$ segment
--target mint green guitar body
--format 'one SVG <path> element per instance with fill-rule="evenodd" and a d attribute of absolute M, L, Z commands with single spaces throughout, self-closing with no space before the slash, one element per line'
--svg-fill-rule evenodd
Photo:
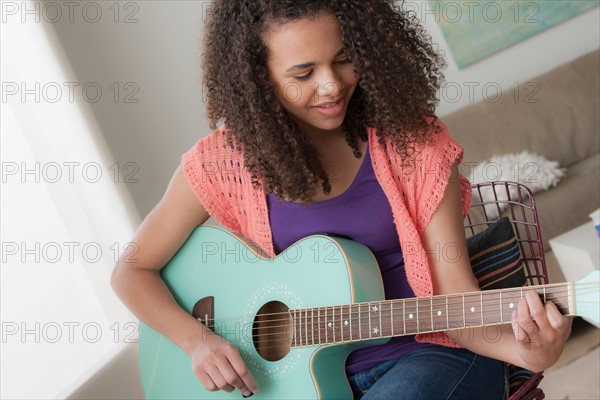
<path fill-rule="evenodd" d="M 283 358 L 270 362 L 259 354 L 250 334 L 254 319 L 263 305 L 277 300 L 292 309 L 384 300 L 383 286 L 377 262 L 367 247 L 350 240 L 318 235 L 304 238 L 275 258 L 265 258 L 250 249 L 243 241 L 222 229 L 203 226 L 196 229 L 163 270 L 162 276 L 180 305 L 190 313 L 199 300 L 208 296 L 214 296 L 214 331 L 237 347 L 261 389 L 252 399 L 352 399 L 352 393 L 344 372 L 345 359 L 350 352 L 366 343 L 292 347 Z M 241 393 L 236 390 L 230 393 L 222 391 L 210 392 L 194 377 L 189 356 L 176 345 L 144 324 L 140 324 L 140 363 L 142 383 L 146 397 L 150 399 L 241 399 Z M 372 344 L 385 339 L 366 342 Z"/>

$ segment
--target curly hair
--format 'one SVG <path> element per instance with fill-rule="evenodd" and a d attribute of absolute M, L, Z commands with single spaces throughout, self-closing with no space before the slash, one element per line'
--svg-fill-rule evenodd
<path fill-rule="evenodd" d="M 404 160 L 409 159 L 417 144 L 427 142 L 436 118 L 437 92 L 444 79 L 441 69 L 445 66 L 443 58 L 436 52 L 415 15 L 387 0 L 215 0 L 205 27 L 203 62 L 203 79 L 207 96 L 206 110 L 211 129 L 216 130 L 218 123 L 224 122 L 229 139 L 234 141 L 237 149 L 243 151 L 245 165 L 251 175 L 254 186 L 291 201 L 310 203 L 320 184 L 324 193 L 330 193 L 331 186 L 324 167 L 318 159 L 316 151 L 277 99 L 267 69 L 268 50 L 261 35 L 276 25 L 315 16 L 324 11 L 335 15 L 341 27 L 341 36 L 358 78 L 358 85 L 350 101 L 342 127 L 348 144 L 353 148 L 355 157 L 361 157 L 357 141 L 367 141 L 367 127 L 376 128 L 379 142 L 384 145 L 388 138 Z"/>

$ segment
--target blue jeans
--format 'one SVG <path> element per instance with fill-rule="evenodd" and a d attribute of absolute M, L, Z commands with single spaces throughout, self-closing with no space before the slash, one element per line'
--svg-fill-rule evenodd
<path fill-rule="evenodd" d="M 362 371 L 348 378 L 353 391 L 355 400 L 360 399 L 366 400 L 381 399 L 408 400 L 475 399 L 479 400 L 483 399 L 498 400 L 506 399 L 508 390 L 506 366 L 503 362 L 475 354 L 466 349 L 449 348 L 441 346 L 435 346 L 415 350 L 399 359 L 385 362 L 371 369 Z"/>

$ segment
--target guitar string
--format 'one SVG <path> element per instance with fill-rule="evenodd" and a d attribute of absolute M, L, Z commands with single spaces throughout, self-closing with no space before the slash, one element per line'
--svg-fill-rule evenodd
<path fill-rule="evenodd" d="M 400 299 L 355 303 L 347 305 L 327 306 L 309 308 L 295 309 L 296 312 L 315 311 L 319 310 L 328 312 L 335 309 L 337 312 L 340 308 L 347 309 L 351 309 L 349 314 L 346 309 L 345 314 L 351 315 L 364 313 L 364 311 L 357 308 L 362 307 L 371 306 L 380 304 L 393 306 L 403 305 L 411 311 L 412 309 L 416 314 L 417 302 L 414 297 L 409 299 Z M 445 304 L 438 304 L 433 306 L 436 307 L 442 306 L 442 310 L 438 308 L 434 311 L 443 311 L 447 309 L 449 313 L 457 310 L 462 313 L 463 307 L 461 294 L 459 302 L 451 302 L 446 309 Z M 290 311 L 273 313 L 257 314 L 256 317 L 268 317 L 281 316 L 285 318 L 278 319 L 269 319 L 270 322 L 279 321 L 288 321 L 294 309 Z M 481 305 L 481 295 L 471 296 L 471 298 L 465 295 L 465 306 Z M 546 291 L 547 300 L 565 301 L 567 291 L 563 291 L 563 297 L 555 296 L 561 292 L 552 292 Z M 426 302 L 423 304 L 419 304 L 419 309 L 428 312 L 431 307 L 431 302 L 429 297 L 425 297 L 419 302 Z M 486 307 L 490 304 L 497 306 L 500 298 L 491 299 L 487 296 L 483 296 L 483 303 Z M 503 305 L 511 302 L 515 302 L 521 299 L 520 294 L 516 296 L 504 296 L 502 300 Z M 224 322 L 229 320 L 238 321 L 248 318 L 241 317 L 221 318 L 217 320 Z M 578 301 L 580 305 L 586 302 Z M 490 313 L 494 309 L 489 309 Z M 214 321 L 214 319 L 209 319 L 209 321 Z"/>
<path fill-rule="evenodd" d="M 329 322 L 335 322 L 335 329 L 344 329 L 338 323 L 344 321 L 354 321 L 351 316 L 356 313 L 364 313 L 363 311 L 349 312 L 349 308 L 343 309 L 332 309 L 334 313 L 324 321 L 320 321 L 309 311 L 297 311 L 301 314 L 295 318 L 290 315 L 284 319 L 264 321 L 264 326 L 257 326 L 253 327 L 253 331 L 266 330 L 271 330 L 281 328 L 288 328 L 292 326 L 289 322 L 297 322 L 299 326 L 311 326 L 310 332 L 325 331 L 332 329 L 327 327 L 314 329 L 314 325 L 325 325 Z M 492 308 L 487 308 L 482 318 L 480 310 L 471 311 L 466 317 L 469 323 L 476 323 L 479 325 L 508 323 L 512 321 L 509 316 L 504 320 L 504 315 L 512 311 L 506 309 L 506 304 L 501 308 L 496 306 L 498 305 L 496 301 L 489 301 L 484 307 L 493 302 L 496 307 Z M 448 319 L 443 314 L 436 316 L 431 314 L 430 305 L 425 303 L 423 310 L 426 314 L 406 321 L 411 324 L 428 325 L 433 319 L 434 325 L 444 325 L 438 321 Z M 463 312 L 464 308 L 460 306 L 460 309 L 454 309 L 446 314 L 452 317 L 452 323 L 456 321 L 456 317 L 463 318 Z M 389 307 L 382 310 L 381 318 L 383 323 L 384 319 L 391 320 L 393 307 Z M 285 322 L 285 325 L 272 325 L 276 322 Z M 367 325 L 366 321 L 362 326 L 358 325 L 361 328 Z M 558 298 L 554 297 L 548 300 L 558 300 Z M 416 314 L 416 307 L 415 310 L 408 309 Z M 264 334 L 259 333 L 253 336 L 259 336 Z M 456 311 L 460 311 L 453 315 L 452 311 Z M 392 324 L 392 320 L 386 323 Z M 433 311 L 442 311 L 434 309 Z M 375 318 L 379 318 L 378 314 Z M 379 314 L 377 310 L 375 313 Z"/>
<path fill-rule="evenodd" d="M 349 331 L 338 328 L 336 331 L 338 338 L 335 338 L 332 331 L 321 329 L 315 331 L 314 336 L 311 331 L 308 336 L 297 337 L 286 335 L 280 333 L 256 335 L 252 339 L 259 339 L 263 340 L 261 349 L 267 349 L 273 347 L 279 347 L 276 343 L 282 343 L 294 348 L 317 345 L 319 344 L 353 342 L 357 341 L 408 335 L 423 333 L 450 331 L 458 329 L 465 329 L 486 326 L 495 326 L 499 327 L 504 324 L 497 320 L 493 322 L 488 322 L 483 325 L 478 321 L 459 326 L 452 326 L 448 329 L 443 329 L 438 325 L 431 329 L 427 326 L 412 330 L 399 332 L 388 322 L 384 322 L 381 327 L 381 333 L 372 335 L 370 331 L 364 334 L 364 326 L 361 327 L 361 333 L 351 336 Z M 265 343 L 274 345 L 265 347 Z M 507 324 L 511 322 L 504 322 Z"/>
<path fill-rule="evenodd" d="M 374 337 L 369 333 L 364 335 L 364 339 L 370 339 L 382 337 L 399 336 L 413 334 L 443 331 L 447 330 L 468 328 L 471 326 L 475 327 L 484 326 L 498 326 L 502 324 L 499 320 L 489 321 L 481 323 L 479 319 L 470 321 L 466 325 L 452 326 L 448 329 L 438 329 L 442 324 L 438 324 L 431 329 L 427 327 L 430 321 L 430 316 L 426 316 L 418 319 L 419 323 L 417 326 L 417 321 L 411 322 L 417 328 L 408 332 L 403 329 L 403 333 L 398 333 L 394 331 L 392 321 L 385 321 L 382 319 L 381 329 L 390 329 L 390 333 L 385 335 L 383 333 Z M 306 336 L 297 338 L 291 337 L 285 341 L 293 347 L 297 347 L 308 346 L 323 343 L 329 343 L 331 339 L 335 339 L 333 334 L 329 331 L 336 328 L 325 328 L 314 330 L 315 336 L 319 341 L 318 343 L 313 339 L 312 330 L 311 331 L 311 338 L 310 342 Z M 258 337 L 264 339 L 264 336 L 270 336 L 277 335 L 281 336 L 281 332 L 277 332 L 272 334 L 260 334 L 254 335 L 254 338 Z M 333 340 L 333 342 L 343 342 L 356 341 L 356 337 L 350 340 L 350 335 L 347 333 L 345 340 Z M 493 313 L 486 313 L 490 319 L 501 314 L 498 310 Z M 343 338 L 343 331 L 338 324 L 339 337 Z M 363 331 L 366 324 L 357 326 Z M 268 342 L 282 342 L 281 338 Z M 291 342 L 300 341 L 300 346 Z M 424 329 L 420 329 L 419 325 L 424 326 Z M 267 349 L 263 343 L 262 348 Z"/>
<path fill-rule="evenodd" d="M 389 336 L 400 336 L 405 335 L 449 330 L 466 328 L 471 326 L 475 327 L 493 325 L 499 325 L 511 322 L 498 320 L 499 312 L 488 313 L 488 321 L 481 322 L 479 318 L 475 320 L 469 320 L 464 323 L 459 323 L 448 325 L 443 323 L 435 322 L 432 329 L 430 326 L 430 318 L 420 318 L 409 323 L 409 330 L 404 327 L 401 332 L 394 328 L 392 321 L 388 318 L 382 318 L 381 325 L 378 324 L 381 334 L 375 333 L 374 337 L 369 329 L 367 334 L 362 334 L 365 330 L 366 324 L 361 325 L 353 324 L 345 328 L 339 325 L 327 328 L 317 324 L 317 329 L 314 329 L 314 322 L 305 322 L 305 326 L 308 330 L 310 339 L 306 336 L 298 335 L 299 336 L 290 335 L 291 331 L 285 331 L 287 335 L 280 331 L 266 333 L 253 333 L 253 339 L 263 339 L 266 337 L 273 337 L 277 336 L 277 341 L 281 341 L 280 337 L 284 336 L 289 337 L 289 342 L 296 342 L 300 341 L 301 344 L 313 344 L 317 343 L 314 338 L 326 343 L 330 341 L 333 337 L 333 332 L 339 332 L 340 339 L 344 339 L 344 335 L 346 336 L 345 340 L 333 340 L 336 341 L 349 341 L 350 338 L 355 339 L 354 335 L 350 335 L 351 331 L 356 328 L 360 329 L 359 337 L 364 336 L 365 339 Z M 281 327 L 290 328 L 293 326 L 288 324 Z M 254 332 L 258 331 L 255 326 L 252 330 Z M 271 329 L 274 327 L 263 327 L 266 329 Z M 302 324 L 298 324 L 302 328 Z"/>
<path fill-rule="evenodd" d="M 288 328 L 292 326 L 288 323 L 292 318 L 289 312 L 284 313 L 274 313 L 270 315 L 283 314 L 289 318 L 285 318 L 286 323 L 285 325 L 273 326 L 272 323 L 275 322 L 283 320 L 271 320 L 267 321 L 270 325 L 259 327 L 252 327 L 253 331 L 256 331 L 260 329 L 269 329 L 271 330 L 277 328 Z M 314 315 L 307 315 L 309 309 L 304 309 L 305 311 L 299 309 L 295 310 L 301 313 L 304 312 L 304 316 L 297 317 L 295 320 L 299 323 L 298 325 L 302 326 L 302 322 L 305 325 L 309 324 L 314 327 L 314 322 L 315 318 Z M 436 317 L 429 314 L 425 315 L 421 315 L 418 319 L 415 319 L 412 323 L 416 325 L 418 320 L 420 325 L 427 326 L 431 319 L 436 318 Z M 494 316 L 498 316 L 502 311 L 501 319 L 504 314 L 504 309 L 500 310 L 500 308 L 496 309 L 488 309 L 485 315 L 487 315 L 488 319 L 493 319 Z M 344 315 L 350 316 L 353 312 L 348 313 L 347 310 L 354 308 L 360 304 L 364 306 L 365 305 L 371 305 L 374 303 L 379 303 L 379 301 L 375 301 L 373 302 L 357 303 L 346 307 L 346 312 L 343 312 L 343 316 Z M 338 312 L 331 316 L 333 320 L 337 320 L 341 321 L 342 314 Z M 484 301 L 498 305 L 497 299 L 484 299 Z M 331 306 L 327 308 L 333 311 L 343 310 L 343 308 L 335 309 L 339 306 Z M 323 332 L 327 333 L 330 328 L 324 327 L 326 328 L 314 331 L 321 333 Z M 431 304 L 429 297 L 423 299 L 427 299 L 427 304 L 424 305 L 425 307 L 430 308 Z M 393 307 L 393 302 L 389 302 L 388 313 Z M 258 333 L 253 337 L 259 337 L 262 335 L 271 335 L 273 334 L 264 334 Z M 482 325 L 479 322 L 480 318 L 478 316 L 476 321 L 468 321 L 471 322 L 477 322 L 478 325 Z M 493 322 L 488 321 L 487 324 L 496 324 L 501 322 L 491 321 Z M 459 306 L 460 314 L 462 314 L 464 308 Z M 548 298 L 548 295 L 557 293 L 558 292 L 550 293 L 547 290 L 546 293 Z M 514 300 L 520 299 L 520 296 L 513 296 Z M 557 300 L 558 298 L 556 296 L 548 300 L 552 301 L 553 299 Z M 421 330 L 417 329 L 414 333 L 421 333 Z M 422 330 L 422 332 L 427 332 L 432 330 L 426 329 L 428 330 Z M 472 300 L 479 302 L 478 299 L 473 298 Z M 411 306 L 416 308 L 416 301 L 414 301 L 415 305 Z M 484 316 L 483 320 L 484 324 L 486 319 Z M 481 298 L 478 294 L 476 297 Z M 382 318 L 390 318 L 384 316 Z M 315 336 L 319 337 L 319 333 Z M 510 298 L 505 298 L 505 299 L 510 300 Z M 402 301 L 402 299 L 398 299 L 398 300 Z M 394 302 L 398 304 L 398 301 Z M 597 303 L 596 301 L 591 303 Z M 454 308 L 453 311 L 457 311 Z M 360 310 L 355 312 L 361 312 Z M 426 312 L 429 310 L 423 310 Z M 315 329 L 311 329 L 311 332 Z M 475 313 L 474 315 L 480 313 Z M 508 323 L 509 321 L 505 321 Z"/>
<path fill-rule="evenodd" d="M 436 300 L 440 299 L 442 300 L 454 298 L 458 298 L 462 300 L 463 294 L 461 293 L 454 293 L 452 294 L 409 298 L 401 299 L 378 300 L 340 305 L 315 307 L 314 309 L 330 307 L 349 306 L 354 306 L 377 303 L 378 302 L 409 302 L 426 301 L 430 299 Z M 514 294 L 519 298 L 521 291 L 518 289 L 514 289 L 500 289 L 477 292 L 470 292 L 464 293 L 465 298 L 470 297 L 479 299 L 482 295 L 486 297 L 502 292 L 504 296 Z M 568 292 L 568 287 L 557 285 L 566 285 L 564 284 L 553 284 L 555 285 L 546 287 L 546 293 L 556 293 L 556 289 Z M 276 315 L 287 315 L 288 311 L 281 312 L 257 314 L 256 317 L 266 317 Z M 236 316 L 234 317 L 220 318 L 220 320 L 239 320 L 241 316 Z M 523 289 L 523 293 L 531 288 L 525 286 Z M 505 302 L 506 297 L 504 297 L 502 302 Z M 543 291 L 543 288 L 536 288 L 542 291 Z M 592 285 L 599 285 L 596 283 L 592 283 Z M 549 292 L 549 290 L 554 290 L 554 292 Z"/>
<path fill-rule="evenodd" d="M 458 299 L 461 300 L 448 305 L 453 306 L 458 304 L 458 309 L 461 309 L 460 303 L 462 303 L 463 293 L 454 293 L 452 294 L 408 298 L 402 299 L 376 300 L 364 302 L 339 305 L 310 307 L 305 309 L 322 309 L 334 307 L 356 307 L 360 305 L 371 305 L 375 303 L 390 303 L 394 304 L 403 303 L 407 305 L 410 303 L 415 303 L 414 308 L 417 302 L 441 300 L 445 303 L 446 299 L 450 300 Z M 488 299 L 493 295 L 502 293 L 502 302 L 505 303 L 511 300 L 521 299 L 521 290 L 512 288 L 510 289 L 498 289 L 479 292 L 469 292 L 464 294 L 465 299 L 472 299 L 478 301 L 483 295 L 484 301 L 493 302 L 498 302 L 500 299 Z M 569 293 L 568 287 L 564 284 L 554 284 L 546 286 L 546 295 L 561 293 Z M 285 316 L 289 314 L 289 311 L 280 312 L 256 314 L 255 317 L 269 317 L 278 315 Z M 523 294 L 529 290 L 539 291 L 538 295 L 543 295 L 543 287 L 523 287 Z M 246 316 L 236 316 L 232 317 L 221 317 L 218 321 L 238 320 L 245 319 Z M 592 282 L 579 285 L 594 286 L 598 286 L 600 283 Z M 295 310 L 303 310 L 304 308 Z"/>
<path fill-rule="evenodd" d="M 303 322 L 305 321 L 318 320 L 318 316 L 314 315 L 314 310 L 323 311 L 323 323 L 325 323 L 325 310 L 327 313 L 327 320 L 338 319 L 341 314 L 348 319 L 356 319 L 354 315 L 366 315 L 367 311 L 359 308 L 358 304 L 335 307 L 330 306 L 313 309 L 296 309 L 295 311 L 301 315 L 293 318 L 290 312 L 271 314 L 285 317 L 277 319 L 267 319 L 264 323 L 270 323 L 263 329 L 271 329 L 281 327 L 277 325 L 271 325 L 276 322 L 284 322 L 287 324 L 291 320 Z M 419 315 L 419 320 L 425 320 L 445 318 L 444 314 L 462 316 L 463 309 L 470 311 L 469 318 L 473 315 L 480 315 L 480 308 L 481 301 L 474 298 L 465 302 L 465 306 L 459 305 L 456 307 L 440 307 L 440 305 L 433 305 L 433 312 L 441 311 L 441 314 L 432 316 L 431 311 L 432 306 L 430 301 L 423 304 L 419 305 L 420 312 L 426 315 Z M 494 312 L 499 314 L 500 310 L 498 301 L 491 299 L 484 299 L 483 303 L 485 315 L 489 316 Z M 387 313 L 399 311 L 397 306 L 398 302 L 390 303 L 381 311 Z M 417 306 L 416 301 L 411 304 L 406 304 L 404 308 L 406 312 L 416 314 Z M 564 301 L 565 297 L 552 296 L 552 294 L 547 294 L 548 300 L 557 303 Z M 502 316 L 510 312 L 505 307 L 510 304 L 503 302 L 502 312 Z M 580 306 L 584 305 L 587 302 L 577 301 Z M 516 296 L 513 300 L 517 301 L 522 298 Z M 598 302 L 589 302 L 592 304 L 598 304 Z M 470 307 L 475 307 L 471 312 Z M 379 302 L 371 302 L 372 305 Z M 377 313 L 380 310 L 375 311 L 370 311 Z M 222 318 L 217 321 L 224 321 Z M 508 297 L 507 301 L 512 300 Z M 364 305 L 369 303 L 363 303 L 363 309 Z"/>

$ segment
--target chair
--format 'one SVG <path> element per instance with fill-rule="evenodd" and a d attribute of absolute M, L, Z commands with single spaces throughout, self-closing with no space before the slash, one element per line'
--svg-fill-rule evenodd
<path fill-rule="evenodd" d="M 517 182 L 498 181 L 478 184 L 472 186 L 473 196 L 469 212 L 465 221 L 465 230 L 468 237 L 484 230 L 502 216 L 507 216 L 511 222 L 520 247 L 527 285 L 549 284 L 538 218 L 533 193 L 525 186 Z M 538 386 L 543 377 L 543 373 L 535 373 L 509 364 L 509 400 L 534 400 L 546 398 L 543 392 Z"/>

